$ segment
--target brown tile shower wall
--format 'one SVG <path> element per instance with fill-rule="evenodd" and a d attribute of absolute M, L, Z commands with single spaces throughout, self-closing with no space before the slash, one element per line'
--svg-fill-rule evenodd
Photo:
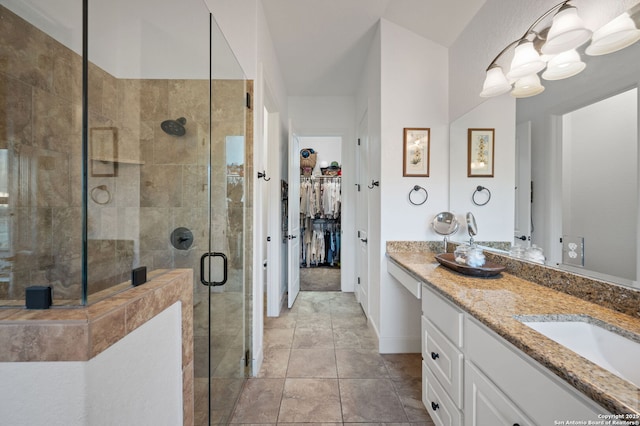
<path fill-rule="evenodd" d="M 9 194 L 5 220 L 9 223 L 9 251 L 0 252 L 0 300 L 9 299 L 20 305 L 24 299 L 24 288 L 30 285 L 51 285 L 54 290 L 54 301 L 58 304 L 78 304 L 81 298 L 82 224 L 82 65 L 80 56 L 3 7 L 0 7 L 0 48 L 2 52 L 0 63 L 0 96 L 3 101 L 0 107 L 0 148 L 9 151 Z M 134 252 L 134 241 L 130 236 L 122 239 L 103 231 L 111 218 L 89 202 L 89 272 L 90 294 L 129 279 Z M 131 141 L 127 129 L 117 124 L 122 113 L 119 109 L 119 81 L 95 65 L 89 64 L 89 127 L 108 127 L 121 128 L 119 144 L 121 152 L 134 151 L 126 144 Z M 108 204 L 123 203 L 122 198 L 133 198 L 116 192 L 115 180 L 105 182 L 113 199 Z M 131 171 L 124 170 L 120 180 L 125 188 L 131 188 Z M 89 188 L 101 185 L 90 178 Z"/>
<path fill-rule="evenodd" d="M 96 190 L 96 200 L 88 199 L 88 225 L 89 293 L 93 294 L 129 279 L 131 268 L 142 264 L 149 269 L 184 267 L 199 269 L 199 256 L 208 250 L 208 222 L 207 165 L 209 154 L 209 82 L 205 80 L 146 80 L 118 79 L 91 63 L 88 76 L 90 137 L 95 129 L 112 129 L 117 145 L 115 176 L 93 176 L 93 161 L 89 165 L 88 191 Z M 24 287 L 30 285 L 53 285 L 56 302 L 77 304 L 81 295 L 81 157 L 81 57 L 4 8 L 0 7 L 0 129 L 0 149 L 10 150 L 9 220 L 11 232 L 10 252 L 0 252 L 0 299 L 24 300 Z M 245 80 L 213 81 L 213 97 L 212 201 L 213 250 L 230 252 L 229 241 L 236 246 L 237 214 L 227 215 L 225 135 L 244 135 L 246 108 L 244 104 Z M 178 251 L 170 245 L 169 236 L 172 230 L 183 225 L 194 233 L 194 244 L 189 251 Z M 180 117 L 187 118 L 187 134 L 179 138 L 167 135 L 159 128 L 162 121 Z M 251 140 L 247 137 L 246 146 L 251 148 Z"/>
<path fill-rule="evenodd" d="M 81 266 L 81 236 L 79 226 L 81 215 L 80 169 L 81 161 L 81 59 L 68 49 L 4 8 L 0 7 L 0 124 L 0 149 L 8 149 L 9 167 L 8 208 L 2 210 L 9 227 L 9 251 L 0 251 L 0 299 L 24 299 L 24 286 L 29 285 L 53 285 L 56 297 L 76 304 L 80 300 Z"/>

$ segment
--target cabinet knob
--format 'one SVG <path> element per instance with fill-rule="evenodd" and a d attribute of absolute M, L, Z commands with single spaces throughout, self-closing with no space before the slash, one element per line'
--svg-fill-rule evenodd
<path fill-rule="evenodd" d="M 439 358 L 439 354 L 434 352 L 431 352 L 431 357 L 434 361 L 435 360 Z"/>
<path fill-rule="evenodd" d="M 434 411 L 435 411 L 439 408 L 439 404 L 435 403 L 436 402 L 431 402 L 431 406 Z"/>
<path fill-rule="evenodd" d="M 514 423 L 513 426 L 521 426 L 517 423 Z"/>

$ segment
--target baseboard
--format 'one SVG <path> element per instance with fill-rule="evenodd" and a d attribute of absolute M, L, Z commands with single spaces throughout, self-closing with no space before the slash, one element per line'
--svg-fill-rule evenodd
<path fill-rule="evenodd" d="M 421 339 L 408 336 L 404 337 L 388 338 L 379 338 L 379 353 L 383 354 L 404 353 L 421 353 L 422 349 L 422 344 Z"/>

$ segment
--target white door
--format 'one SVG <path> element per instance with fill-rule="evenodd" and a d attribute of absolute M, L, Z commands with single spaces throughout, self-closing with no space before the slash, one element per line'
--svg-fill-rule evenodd
<path fill-rule="evenodd" d="M 282 256 L 281 251 L 282 229 L 281 202 L 282 197 L 279 171 L 281 162 L 280 157 L 280 113 L 269 112 L 265 107 L 264 114 L 265 120 L 265 138 L 267 142 L 268 158 L 267 169 L 270 181 L 260 183 L 269 187 L 267 199 L 269 204 L 268 215 L 269 229 L 267 242 L 267 268 L 268 272 L 267 285 L 267 317 L 279 317 L 282 300 Z"/>
<path fill-rule="evenodd" d="M 294 131 L 291 119 L 289 122 L 289 165 L 288 206 L 288 308 L 292 307 L 299 292 L 300 288 L 300 246 L 301 242 L 300 229 L 300 154 L 299 140 Z"/>
<path fill-rule="evenodd" d="M 366 188 L 368 176 L 368 120 L 366 112 L 360 123 L 358 133 L 359 135 L 356 156 L 357 179 L 356 208 L 356 226 L 357 238 L 355 246 L 356 248 L 356 270 L 357 274 L 356 287 L 356 296 L 365 314 L 368 315 L 369 309 L 368 260 L 369 256 L 368 243 L 368 195 L 369 191 Z"/>
<path fill-rule="evenodd" d="M 518 124 L 516 130 L 516 162 L 515 209 L 514 232 L 514 243 L 523 246 L 529 246 L 531 240 L 532 222 L 531 216 L 532 206 L 531 156 L 531 121 Z"/>

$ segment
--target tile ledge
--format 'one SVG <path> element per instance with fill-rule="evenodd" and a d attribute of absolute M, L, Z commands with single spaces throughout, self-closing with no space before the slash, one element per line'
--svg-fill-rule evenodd
<path fill-rule="evenodd" d="M 113 319 L 114 325 L 119 326 L 115 321 L 127 322 L 127 308 L 134 302 L 149 298 L 149 303 L 155 307 L 153 314 L 142 322 L 148 321 L 158 313 L 176 302 L 191 303 L 192 269 L 177 269 L 161 275 L 140 286 L 129 288 L 85 307 L 58 307 L 46 310 L 28 310 L 24 308 L 10 308 L 11 314 L 6 313 L 0 321 L 0 362 L 78 361 L 87 361 L 114 344 L 134 329 L 128 330 L 123 323 L 119 333 L 99 323 Z M 173 285 L 184 287 L 178 291 L 165 292 L 161 290 Z M 93 347 L 98 341 L 103 342 L 98 352 Z M 109 331 L 112 335 L 104 338 Z"/>

